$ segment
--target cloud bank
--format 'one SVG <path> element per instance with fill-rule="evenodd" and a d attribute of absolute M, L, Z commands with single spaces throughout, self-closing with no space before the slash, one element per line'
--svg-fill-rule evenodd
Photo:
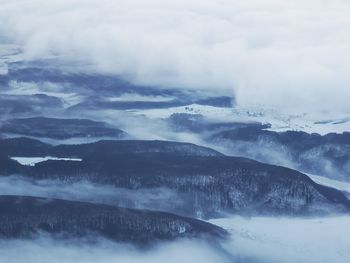
<path fill-rule="evenodd" d="M 114 263 L 118 262 L 129 263 L 160 263 L 167 262 L 171 263 L 182 262 L 187 263 L 194 262 L 213 263 L 211 262 L 226 263 L 230 263 L 234 262 L 233 257 L 224 252 L 201 241 L 189 240 L 162 244 L 150 250 L 143 251 L 131 246 L 118 244 L 96 237 L 92 237 L 94 241 L 93 243 L 82 240 L 62 240 L 50 238 L 43 235 L 34 240 L 9 240 L 11 241 L 0 240 L 0 258 L 1 262 L 21 263 L 25 262 L 30 263 L 44 263 L 48 262 L 57 263 L 92 263 L 96 262 L 105 263 Z"/>
<path fill-rule="evenodd" d="M 55 1 L 33 0 L 0 0 L 0 39 L 4 42 L 18 45 L 23 49 L 25 59 L 56 58 L 83 71 L 88 69 L 102 73 L 120 74 L 137 83 L 173 87 L 183 87 L 234 90 L 239 105 L 263 104 L 272 106 L 293 108 L 350 110 L 347 101 L 349 96 L 350 44 L 349 30 L 350 26 L 350 2 L 343 0 L 311 0 L 306 2 L 301 0 L 249 0 L 245 1 L 233 0 L 186 0 L 171 1 L 149 0 L 117 0 L 69 0 Z"/>

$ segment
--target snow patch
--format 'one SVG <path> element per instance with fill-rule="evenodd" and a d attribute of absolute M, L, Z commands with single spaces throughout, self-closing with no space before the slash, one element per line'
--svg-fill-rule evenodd
<path fill-rule="evenodd" d="M 65 161 L 82 161 L 82 159 L 80 158 L 61 158 L 55 157 L 48 156 L 44 157 L 12 157 L 10 158 L 18 162 L 22 165 L 33 166 L 38 163 L 50 160 Z"/>

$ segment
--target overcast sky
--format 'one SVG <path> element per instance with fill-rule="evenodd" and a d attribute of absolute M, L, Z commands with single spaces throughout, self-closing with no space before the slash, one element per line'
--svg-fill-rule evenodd
<path fill-rule="evenodd" d="M 155 85 L 213 89 L 231 89 L 236 93 L 238 103 L 242 105 L 261 104 L 297 108 L 302 107 L 306 109 L 333 109 L 350 110 L 350 88 L 350 1 L 344 0 L 180 0 L 172 1 L 154 0 L 0 0 L 0 34 L 2 41 L 17 44 L 22 48 L 27 59 L 36 59 L 54 55 L 67 62 L 88 65 L 98 72 L 117 74 L 125 74 L 136 82 Z M 76 70 L 84 70 L 80 65 Z"/>

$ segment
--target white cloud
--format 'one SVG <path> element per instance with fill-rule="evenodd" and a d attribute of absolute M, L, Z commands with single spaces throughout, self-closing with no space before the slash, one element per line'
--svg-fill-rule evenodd
<path fill-rule="evenodd" d="M 48 262 L 57 263 L 92 263 L 96 262 L 105 263 L 115 263 L 119 262 L 128 263 L 161 263 L 165 262 L 172 263 L 182 262 L 187 263 L 196 262 L 213 263 L 211 262 L 226 263 L 233 263 L 229 256 L 214 247 L 211 247 L 203 242 L 196 240 L 190 241 L 188 240 L 170 243 L 166 243 L 149 250 L 143 251 L 134 247 L 114 243 L 110 241 L 93 237 L 93 242 L 84 242 L 84 240 L 58 240 L 43 236 L 33 240 L 0 240 L 0 262 L 23 263 L 23 262 L 32 263 L 44 263 Z"/>
<path fill-rule="evenodd" d="M 7 41 L 17 43 L 23 48 L 27 59 L 40 58 L 54 55 L 66 61 L 88 65 L 101 72 L 124 74 L 138 83 L 168 86 L 180 86 L 216 89 L 222 88 L 235 90 L 238 102 L 242 105 L 259 103 L 268 105 L 312 109 L 333 109 L 350 110 L 348 104 L 350 74 L 350 39 L 349 35 L 350 21 L 350 2 L 343 0 L 313 0 L 309 1 L 295 0 L 248 0 L 244 1 L 232 0 L 183 0 L 171 1 L 149 0 L 117 0 L 70 0 L 54 1 L 32 0 L 0 0 L 1 5 L 0 18 L 0 35 Z"/>

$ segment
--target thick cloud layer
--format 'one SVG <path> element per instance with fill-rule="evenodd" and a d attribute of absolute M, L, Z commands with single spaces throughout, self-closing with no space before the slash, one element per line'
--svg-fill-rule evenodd
<path fill-rule="evenodd" d="M 239 104 L 246 105 L 255 103 L 294 108 L 302 106 L 306 109 L 334 109 L 349 110 L 347 99 L 349 95 L 348 87 L 350 64 L 350 39 L 349 35 L 350 21 L 349 15 L 350 3 L 345 0 L 289 0 L 285 1 L 273 0 L 216 0 L 212 1 L 194 0 L 163 1 L 159 0 L 117 0 L 69 0 L 55 1 L 33 0 L 0 0 L 0 36 L 3 41 L 17 44 L 24 50 L 26 59 L 36 59 L 46 57 L 55 57 L 66 63 L 80 65 L 78 70 L 93 70 L 106 73 L 121 74 L 138 83 L 167 86 L 217 89 L 221 88 L 234 90 Z"/>

